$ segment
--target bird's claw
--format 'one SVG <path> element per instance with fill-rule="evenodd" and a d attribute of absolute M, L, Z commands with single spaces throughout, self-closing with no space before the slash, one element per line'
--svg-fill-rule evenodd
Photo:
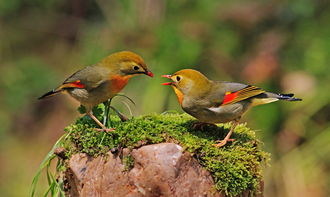
<path fill-rule="evenodd" d="M 232 142 L 236 140 L 234 139 L 225 139 L 223 140 L 217 140 L 216 143 L 218 144 L 212 144 L 212 146 L 219 148 L 225 145 L 226 145 L 227 142 Z"/>
<path fill-rule="evenodd" d="M 115 129 L 113 128 L 105 128 L 99 129 L 101 128 L 95 128 L 97 131 L 102 132 L 106 132 L 106 133 L 115 131 Z"/>

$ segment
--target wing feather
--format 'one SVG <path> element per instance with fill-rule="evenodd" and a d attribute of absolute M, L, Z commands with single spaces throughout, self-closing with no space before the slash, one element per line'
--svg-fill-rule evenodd
<path fill-rule="evenodd" d="M 243 100 L 256 96 L 265 92 L 266 91 L 258 87 L 250 85 L 249 85 L 244 88 L 234 92 L 226 92 L 222 103 L 221 105 L 226 105 L 236 103 Z"/>
<path fill-rule="evenodd" d="M 75 81 L 79 81 L 80 84 L 83 84 L 85 89 L 90 90 L 97 87 L 104 82 L 109 79 L 109 71 L 106 69 L 102 67 L 96 66 L 88 66 L 83 69 L 78 71 L 69 77 L 63 82 L 63 86 L 65 86 L 67 84 L 71 84 L 77 82 Z"/>

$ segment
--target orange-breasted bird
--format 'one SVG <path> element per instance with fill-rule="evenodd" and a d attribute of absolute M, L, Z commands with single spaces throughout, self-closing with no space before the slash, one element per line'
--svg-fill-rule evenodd
<path fill-rule="evenodd" d="M 92 108 L 100 103 L 104 102 L 113 97 L 125 87 L 131 77 L 136 75 L 143 74 L 153 77 L 153 73 L 148 68 L 143 59 L 138 55 L 129 51 L 122 51 L 110 55 L 94 65 L 88 66 L 76 72 L 66 79 L 61 85 L 40 97 L 38 99 L 49 97 L 61 92 L 66 92 L 81 103 L 86 109 L 86 114 L 90 116 L 104 131 L 112 131 L 113 129 L 106 128 L 91 112 Z"/>
<path fill-rule="evenodd" d="M 223 146 L 229 141 L 233 141 L 230 137 L 244 112 L 246 112 L 250 107 L 274 102 L 279 100 L 296 101 L 300 101 L 301 99 L 292 97 L 295 95 L 293 94 L 279 94 L 268 92 L 258 87 L 239 83 L 220 81 L 216 81 L 210 80 L 200 72 L 192 69 L 185 69 L 178 71 L 172 75 L 162 75 L 166 78 L 171 79 L 171 82 L 163 83 L 163 85 L 170 85 L 174 90 L 181 106 L 184 111 L 196 118 L 203 123 L 207 123 L 211 124 L 218 123 L 223 123 L 233 121 L 232 127 L 224 139 L 219 141 L 220 142 L 213 146 L 219 147 Z"/>

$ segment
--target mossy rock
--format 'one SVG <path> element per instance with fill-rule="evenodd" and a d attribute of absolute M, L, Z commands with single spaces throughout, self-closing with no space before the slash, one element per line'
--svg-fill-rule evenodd
<path fill-rule="evenodd" d="M 216 189 L 223 192 L 229 196 L 236 196 L 247 190 L 252 191 L 256 194 L 258 193 L 264 167 L 268 160 L 269 154 L 261 150 L 261 142 L 256 139 L 255 132 L 248 128 L 243 123 L 237 126 L 232 137 L 236 140 L 219 149 L 211 145 L 220 139 L 223 139 L 231 127 L 231 123 L 219 124 L 215 127 L 210 126 L 205 128 L 204 131 L 195 130 L 191 127 L 195 120 L 190 116 L 186 114 L 170 113 L 165 113 L 157 116 L 157 114 L 135 117 L 125 122 L 121 122 L 119 118 L 112 116 L 111 121 L 112 127 L 117 129 L 113 132 L 108 133 L 95 131 L 96 124 L 86 116 L 77 120 L 76 124 L 69 125 L 65 130 L 68 134 L 62 144 L 67 151 L 66 155 L 69 159 L 71 155 L 77 153 L 86 153 L 92 156 L 102 155 L 110 151 L 115 151 L 122 148 L 137 148 L 144 145 L 165 142 L 173 142 L 180 145 L 193 156 L 197 159 L 202 166 L 211 173 L 214 179 Z"/>

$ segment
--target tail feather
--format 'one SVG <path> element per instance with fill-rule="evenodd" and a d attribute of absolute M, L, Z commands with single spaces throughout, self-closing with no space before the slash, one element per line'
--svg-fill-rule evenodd
<path fill-rule="evenodd" d="M 266 92 L 252 98 L 251 101 L 252 106 L 262 105 L 265 104 L 274 102 L 279 100 L 294 101 L 301 101 L 302 99 L 294 97 L 294 94 L 278 94 L 270 92 Z"/>
<path fill-rule="evenodd" d="M 42 99 L 53 96 L 57 94 L 63 90 L 60 89 L 54 89 L 46 93 L 38 98 L 39 100 Z"/>
<path fill-rule="evenodd" d="M 295 94 L 278 94 L 278 99 L 282 100 L 293 101 L 301 101 L 303 100 L 299 98 L 295 98 L 294 95 Z"/>

